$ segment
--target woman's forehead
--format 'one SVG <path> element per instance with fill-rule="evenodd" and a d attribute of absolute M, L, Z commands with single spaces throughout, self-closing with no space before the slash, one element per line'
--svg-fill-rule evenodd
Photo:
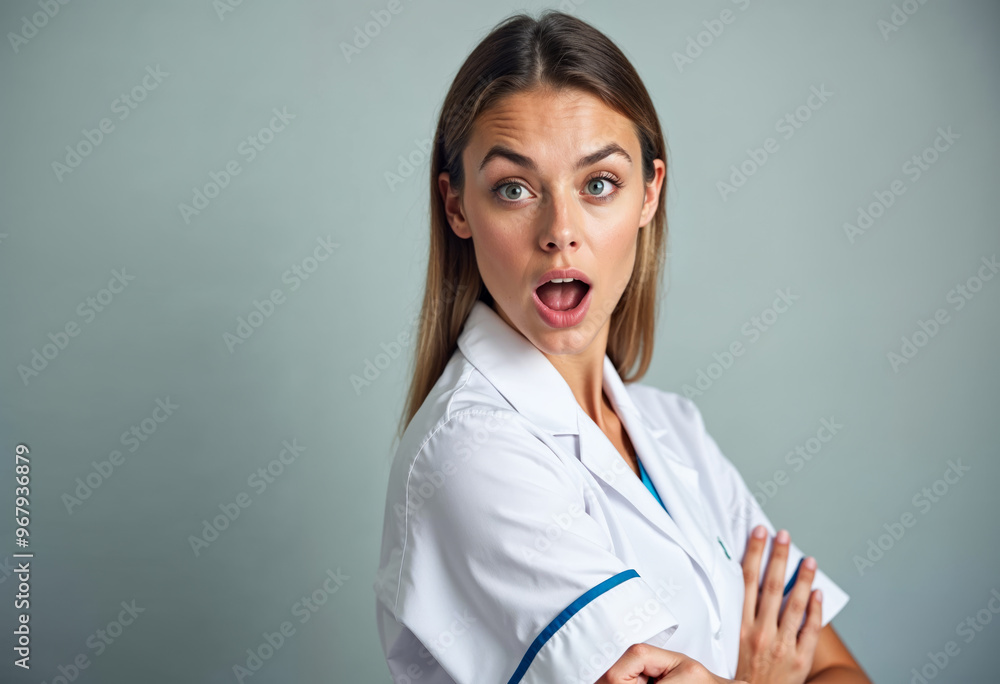
<path fill-rule="evenodd" d="M 632 122 L 589 93 L 577 91 L 555 93 L 531 91 L 509 95 L 475 119 L 467 150 L 474 169 L 478 170 L 487 158 L 510 158 L 510 155 L 489 154 L 497 148 L 514 151 L 533 159 L 556 156 L 565 158 L 548 161 L 576 162 L 578 157 L 614 144 L 627 151 L 627 155 L 614 155 L 635 160 L 639 147 Z"/>
<path fill-rule="evenodd" d="M 610 125 L 624 130 L 630 127 L 630 121 L 594 95 L 583 91 L 566 89 L 559 91 L 546 89 L 513 93 L 505 97 L 477 116 L 473 128 L 484 134 L 492 132 L 530 134 L 537 131 L 549 132 L 553 129 L 562 129 L 571 123 L 581 126 L 592 126 L 605 128 Z"/>

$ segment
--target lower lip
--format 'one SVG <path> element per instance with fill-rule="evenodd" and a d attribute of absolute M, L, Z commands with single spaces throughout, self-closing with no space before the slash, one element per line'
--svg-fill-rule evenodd
<path fill-rule="evenodd" d="M 562 311 L 552 309 L 546 306 L 533 290 L 533 298 L 537 311 L 544 322 L 554 328 L 567 328 L 575 326 L 582 322 L 589 308 L 593 286 L 591 285 L 583 298 L 575 308 Z"/>

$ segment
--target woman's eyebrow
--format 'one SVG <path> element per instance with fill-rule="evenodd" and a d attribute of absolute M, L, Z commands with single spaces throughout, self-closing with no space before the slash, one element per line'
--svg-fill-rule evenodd
<path fill-rule="evenodd" d="M 480 172 L 492 158 L 504 158 L 518 165 L 533 171 L 537 171 L 537 165 L 531 158 L 517 152 L 502 144 L 496 144 L 491 147 L 484 157 L 479 167 Z M 612 142 L 578 160 L 574 170 L 580 169 L 593 164 L 605 158 L 616 154 L 622 156 L 631 166 L 632 160 L 629 154 L 617 143 Z"/>

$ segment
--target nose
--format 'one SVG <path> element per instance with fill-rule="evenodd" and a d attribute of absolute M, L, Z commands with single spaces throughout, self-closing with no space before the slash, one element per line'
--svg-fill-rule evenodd
<path fill-rule="evenodd" d="M 545 223 L 539 234 L 539 243 L 543 250 L 548 252 L 579 249 L 581 236 L 580 225 L 580 219 L 576 214 L 576 208 L 574 203 L 561 197 L 558 193 L 553 193 L 549 211 L 539 218 Z"/>

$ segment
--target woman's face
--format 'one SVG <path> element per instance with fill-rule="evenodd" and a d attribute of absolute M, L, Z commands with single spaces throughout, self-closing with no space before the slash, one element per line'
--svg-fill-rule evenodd
<path fill-rule="evenodd" d="M 494 300 L 497 313 L 547 355 L 580 354 L 597 339 L 602 353 L 606 348 L 610 317 L 628 283 L 634 267 L 639 227 L 648 224 L 656 210 L 666 164 L 655 159 L 656 176 L 648 187 L 643 183 L 640 144 L 630 120 L 603 104 L 598 98 L 578 90 L 541 90 L 509 96 L 475 121 L 469 143 L 463 153 L 465 185 L 460 197 L 451 186 L 446 172 L 438 180 L 452 230 L 462 239 L 472 238 L 481 277 Z M 574 282 L 545 284 L 552 269 L 577 269 Z"/>

